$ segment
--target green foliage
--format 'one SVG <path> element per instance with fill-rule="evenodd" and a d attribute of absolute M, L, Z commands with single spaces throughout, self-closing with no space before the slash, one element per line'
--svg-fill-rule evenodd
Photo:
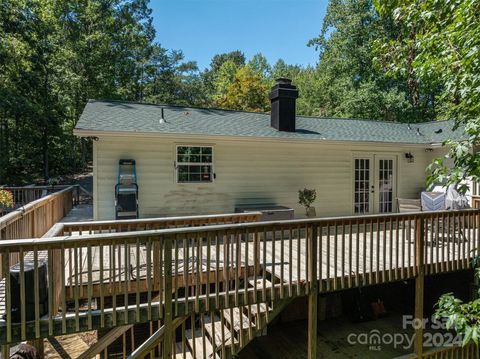
<path fill-rule="evenodd" d="M 252 58 L 247 64 L 248 67 L 256 74 L 262 78 L 267 79 L 270 77 L 271 70 L 271 66 L 269 65 L 268 60 L 260 53 L 256 53 Z"/>
<path fill-rule="evenodd" d="M 472 151 L 479 142 L 480 136 L 480 8 L 477 0 L 464 0 L 442 1 L 437 0 L 384 2 L 376 0 L 375 5 L 382 16 L 388 16 L 394 19 L 400 35 L 390 42 L 381 43 L 379 60 L 392 76 L 407 76 L 411 88 L 435 88 L 439 90 L 431 98 L 432 103 L 441 103 L 436 109 L 438 118 L 455 119 L 455 127 L 463 132 L 462 138 L 456 140 L 450 139 L 443 144 L 447 147 L 447 156 L 433 161 L 429 168 L 430 174 L 427 178 L 427 185 L 442 183 L 460 185 L 459 189 L 463 192 L 467 191 L 466 179 L 480 180 L 480 156 Z M 473 342 L 478 345 L 480 341 L 480 298 L 464 303 L 450 292 L 441 297 L 436 305 L 436 317 L 447 319 L 447 329 L 452 328 L 462 336 L 464 345 Z M 478 264 L 480 259 L 476 256 L 472 264 L 475 271 L 475 278 L 478 285 L 480 275 Z"/>
<path fill-rule="evenodd" d="M 380 47 L 383 51 L 383 61 L 391 74 L 405 74 L 409 77 L 416 77 L 424 87 L 437 88 L 441 90 L 432 98 L 432 102 L 442 104 L 437 106 L 438 118 L 455 119 L 457 128 L 463 129 L 463 138 L 448 141 L 444 144 L 448 146 L 447 161 L 436 160 L 431 167 L 432 172 L 428 179 L 429 182 L 440 182 L 444 181 L 448 184 L 457 184 L 468 178 L 480 181 L 480 159 L 478 155 L 471 153 L 472 147 L 478 144 L 480 139 L 480 9 L 478 0 L 458 0 L 450 1 L 428 0 L 420 2 L 411 0 L 390 4 L 377 0 L 376 5 L 382 16 L 390 16 L 394 19 L 400 35 L 396 40 L 385 43 Z"/>
<path fill-rule="evenodd" d="M 184 62 L 184 56 L 182 51 L 176 50 L 169 51 L 157 44 L 153 44 L 148 62 L 144 63 L 143 72 L 142 87 L 135 100 L 151 103 L 173 104 L 189 106 L 202 105 L 206 103 L 205 91 L 203 91 L 203 84 L 197 66 L 195 62 Z"/>
<path fill-rule="evenodd" d="M 455 117 L 466 132 L 461 142 L 450 142 L 449 158 L 455 163 L 455 170 L 446 169 L 442 161 L 432 165 L 430 181 L 446 178 L 450 181 L 459 181 L 469 176 L 480 177 L 480 160 L 468 150 L 478 141 L 480 94 L 478 3 L 472 0 L 450 1 L 448 8 L 444 1 L 428 0 L 417 6 L 413 0 L 405 2 L 378 2 L 376 10 L 371 0 L 330 0 L 319 36 L 308 43 L 319 51 L 319 62 L 314 66 L 291 65 L 280 59 L 271 65 L 260 52 L 248 60 L 240 50 L 214 55 L 208 69 L 200 72 L 195 62 L 185 60 L 182 50 L 167 50 L 156 42 L 148 0 L 58 0 L 52 1 L 30 0 L 3 0 L 0 6 L 0 154 L 0 183 L 23 184 L 81 170 L 89 159 L 91 142 L 74 138 L 72 131 L 88 99 L 112 99 L 206 107 L 214 106 L 247 111 L 269 111 L 268 91 L 278 77 L 291 78 L 301 94 L 297 101 L 297 115 L 364 118 L 376 120 L 412 122 Z"/>
<path fill-rule="evenodd" d="M 227 59 L 221 66 L 218 70 L 215 75 L 215 79 L 213 84 L 214 92 L 212 99 L 214 105 L 219 107 L 226 106 L 225 101 L 228 92 L 231 85 L 234 81 L 238 70 L 241 68 L 233 61 Z"/>
<path fill-rule="evenodd" d="M 151 11 L 146 0 L 82 0 L 78 1 L 66 0 L 45 1 L 37 0 L 3 0 L 0 6 L 0 154 L 0 183 L 23 184 L 80 170 L 89 158 L 90 144 L 74 137 L 72 131 L 88 99 L 118 99 L 136 101 L 164 102 L 190 105 L 206 103 L 204 93 L 201 89 L 200 74 L 195 63 L 183 61 L 182 51 L 167 51 L 154 42 L 155 34 L 152 24 Z"/>
<path fill-rule="evenodd" d="M 303 189 L 298 191 L 299 202 L 298 203 L 305 207 L 306 210 L 308 211 L 312 204 L 315 200 L 317 195 L 315 189 L 309 189 L 305 188 Z"/>
<path fill-rule="evenodd" d="M 268 86 L 260 74 L 256 73 L 249 66 L 244 66 L 237 70 L 231 83 L 229 84 L 228 89 L 225 95 L 218 103 L 223 107 L 238 110 L 261 112 L 268 111 L 270 104 L 268 97 Z"/>
<path fill-rule="evenodd" d="M 480 298 L 471 302 L 464 303 L 459 299 L 455 297 L 451 292 L 446 294 L 442 295 L 436 305 L 435 317 L 446 319 L 446 325 L 447 329 L 454 329 L 463 339 L 463 345 L 473 342 L 478 345 L 480 341 Z"/>
<path fill-rule="evenodd" d="M 427 95 L 422 93 L 422 101 L 414 102 L 413 98 L 418 95 L 409 91 L 407 78 L 400 76 L 394 78 L 388 77 L 386 71 L 375 63 L 375 58 L 377 41 L 384 43 L 396 38 L 397 33 L 389 16 L 380 17 L 375 11 L 371 0 L 330 0 L 320 36 L 310 41 L 309 45 L 315 47 L 320 53 L 319 63 L 317 67 L 317 92 L 313 94 L 317 99 L 320 113 L 326 116 L 361 118 L 381 120 L 407 122 L 424 121 L 433 119 L 433 106 L 429 101 Z"/>
<path fill-rule="evenodd" d="M 245 63 L 246 59 L 244 54 L 240 51 L 236 50 L 231 52 L 216 55 L 212 58 L 209 71 L 216 73 L 225 62 L 230 61 L 234 63 L 237 67 L 241 67 L 245 65 Z"/>
<path fill-rule="evenodd" d="M 245 65 L 246 58 L 244 54 L 240 50 L 237 50 L 226 53 L 218 54 L 213 57 L 208 68 L 201 74 L 201 78 L 208 98 L 207 104 L 214 102 L 218 97 L 218 93 L 216 88 L 216 84 L 220 70 L 224 64 L 224 63 L 228 62 L 233 63 L 234 67 L 237 69 Z"/>
<path fill-rule="evenodd" d="M 478 285 L 480 278 L 480 267 L 479 269 L 480 259 L 479 255 L 473 257 L 471 264 L 475 274 L 475 280 L 477 287 L 477 299 L 470 302 L 465 303 L 461 300 L 457 298 L 451 293 L 447 293 L 441 296 L 437 303 L 435 305 L 435 317 L 438 319 L 446 319 L 446 326 L 448 330 L 453 329 L 459 334 L 462 339 L 463 345 L 473 342 L 478 345 L 480 342 L 480 298 L 480 289 Z M 473 249 L 472 253 L 477 251 L 477 249 Z"/>

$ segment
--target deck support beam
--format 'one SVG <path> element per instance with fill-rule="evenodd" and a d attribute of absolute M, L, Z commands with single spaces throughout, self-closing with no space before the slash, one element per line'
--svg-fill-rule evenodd
<path fill-rule="evenodd" d="M 308 243 L 308 249 L 310 282 L 310 286 L 308 294 L 308 323 L 307 358 L 309 359 L 317 359 L 317 328 L 318 296 L 317 260 L 317 248 L 318 234 L 316 225 L 312 225 Z"/>
<path fill-rule="evenodd" d="M 424 252 L 425 236 L 424 221 L 423 217 L 418 217 L 415 221 L 415 242 L 416 256 L 415 258 L 417 270 L 415 281 L 415 332 L 414 351 L 418 359 L 421 359 L 423 355 L 423 330 L 424 298 L 424 290 L 425 268 Z"/>

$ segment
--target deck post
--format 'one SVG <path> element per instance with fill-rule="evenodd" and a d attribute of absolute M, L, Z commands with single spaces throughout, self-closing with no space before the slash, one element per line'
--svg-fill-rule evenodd
<path fill-rule="evenodd" d="M 254 248 L 255 256 L 254 254 L 255 261 L 254 265 L 257 269 L 255 273 L 254 272 L 255 276 L 259 276 L 263 268 L 262 267 L 260 256 L 261 251 L 260 250 L 260 240 L 258 230 L 255 230 L 254 237 Z M 263 238 L 264 242 L 267 239 Z"/>
<path fill-rule="evenodd" d="M 173 333 L 174 329 L 172 321 L 173 312 L 172 297 L 172 260 L 173 236 L 164 237 L 165 244 L 164 245 L 164 278 L 160 278 L 160 280 L 164 279 L 164 323 L 165 331 L 163 345 L 163 358 L 167 359 L 172 357 L 173 339 L 174 337 Z"/>
<path fill-rule="evenodd" d="M 423 355 L 423 323 L 424 301 L 424 282 L 425 272 L 424 249 L 424 234 L 425 236 L 424 227 L 424 218 L 419 216 L 415 220 L 415 249 L 416 251 L 415 264 L 417 268 L 417 274 L 415 280 L 415 332 L 414 351 L 418 358 L 421 359 Z"/>
<path fill-rule="evenodd" d="M 10 358 L 10 347 L 7 343 L 7 345 L 3 345 L 1 346 L 1 350 L 2 358 Z"/>
<path fill-rule="evenodd" d="M 308 333 L 307 331 L 308 339 L 308 359 L 317 359 L 317 316 L 318 294 L 317 262 L 317 229 L 316 225 L 312 225 L 311 230 L 311 235 L 308 237 L 308 228 L 307 231 L 308 244 L 309 272 L 310 272 L 309 279 L 310 279 L 308 296 Z"/>
<path fill-rule="evenodd" d="M 158 284 L 160 280 L 162 280 L 159 276 L 160 256 L 160 252 L 161 248 L 159 243 L 158 241 L 154 241 L 152 245 L 153 249 L 152 261 L 153 269 L 153 281 L 155 289 L 159 289 Z"/>

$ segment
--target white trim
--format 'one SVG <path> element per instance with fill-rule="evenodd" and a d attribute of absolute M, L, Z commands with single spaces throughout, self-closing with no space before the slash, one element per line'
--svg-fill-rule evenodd
<path fill-rule="evenodd" d="M 214 154 L 214 145 L 199 144 L 195 143 L 184 144 L 176 143 L 175 145 L 174 158 L 175 156 L 174 163 L 175 179 L 175 183 L 179 185 L 187 185 L 194 184 L 198 185 L 203 184 L 211 184 L 215 182 Z M 201 162 L 197 163 L 193 162 L 184 162 L 180 165 L 207 165 L 211 167 L 211 181 L 197 181 L 179 182 L 178 175 L 178 165 L 179 167 L 178 158 L 178 147 L 198 147 L 211 148 L 211 163 L 207 163 Z"/>

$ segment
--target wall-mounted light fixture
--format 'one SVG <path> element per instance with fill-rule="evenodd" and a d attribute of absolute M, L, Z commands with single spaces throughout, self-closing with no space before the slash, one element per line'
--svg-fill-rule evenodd
<path fill-rule="evenodd" d="M 405 152 L 405 157 L 408 163 L 413 163 L 414 161 L 414 157 L 412 153 L 410 152 L 406 153 Z"/>

